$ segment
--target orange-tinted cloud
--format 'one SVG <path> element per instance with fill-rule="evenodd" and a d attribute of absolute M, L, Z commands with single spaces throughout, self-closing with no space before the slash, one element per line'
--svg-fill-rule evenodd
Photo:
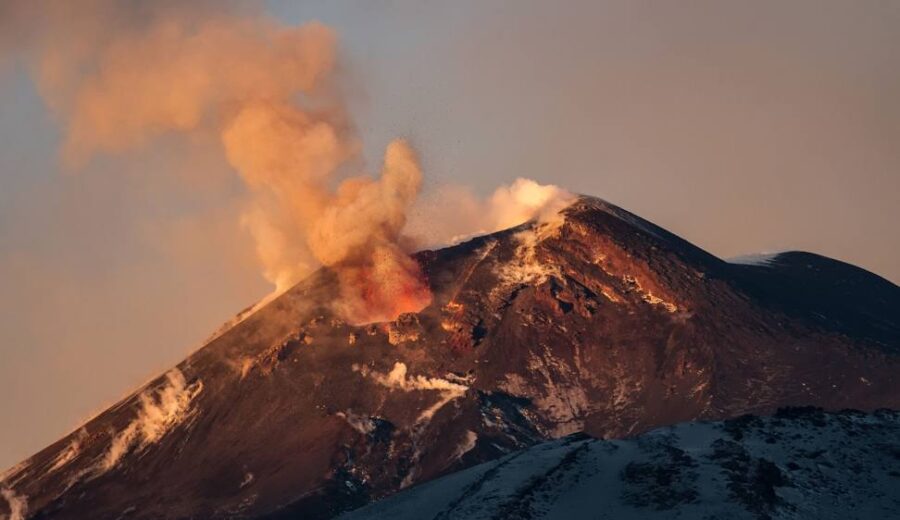
<path fill-rule="evenodd" d="M 197 16 L 195 9 L 166 4 L 149 8 L 145 21 L 134 17 L 97 36 L 98 23 L 118 21 L 116 4 L 96 0 L 90 17 L 65 2 L 42 1 L 43 13 L 23 4 L 12 7 L 18 18 L 35 23 L 28 52 L 42 92 L 65 128 L 62 156 L 63 163 L 78 170 L 99 154 L 119 154 L 145 147 L 162 138 L 218 135 L 225 158 L 245 183 L 248 200 L 239 218 L 255 240 L 264 276 L 282 292 L 323 264 L 338 272 L 343 298 L 339 308 L 352 322 L 394 318 L 399 313 L 418 310 L 431 299 L 417 264 L 409 258 L 403 231 L 407 211 L 419 192 L 422 176 L 414 154 L 407 143 L 397 140 L 388 147 L 382 176 L 372 179 L 360 170 L 360 147 L 332 77 L 335 66 L 337 37 L 331 29 L 317 22 L 291 27 L 255 13 L 238 13 Z M 61 23 L 69 15 L 76 17 L 70 24 Z"/>

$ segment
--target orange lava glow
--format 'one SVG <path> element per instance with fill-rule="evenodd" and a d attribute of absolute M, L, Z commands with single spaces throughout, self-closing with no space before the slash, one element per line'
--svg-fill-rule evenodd
<path fill-rule="evenodd" d="M 350 322 L 356 324 L 390 321 L 405 313 L 420 311 L 431 303 L 432 295 L 427 282 L 417 262 L 409 256 L 389 255 L 375 255 L 373 262 L 360 266 L 347 265 L 334 267 L 340 282 L 342 294 L 340 305 L 343 316 Z"/>

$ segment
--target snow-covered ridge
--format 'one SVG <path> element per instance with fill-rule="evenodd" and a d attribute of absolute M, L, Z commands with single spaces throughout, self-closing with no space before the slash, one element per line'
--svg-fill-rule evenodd
<path fill-rule="evenodd" d="M 604 441 L 575 436 L 545 443 L 428 483 L 341 517 L 354 520 L 384 518 L 401 519 L 490 519 L 495 518 L 572 519 L 688 518 L 709 519 L 809 518 L 836 519 L 898 518 L 900 501 L 900 413 L 884 411 L 869 415 L 851 411 L 832 415 L 815 409 L 785 409 L 769 419 L 747 416 L 722 422 L 694 422 L 663 428 L 629 440 Z"/>
<path fill-rule="evenodd" d="M 732 264 L 759 266 L 768 266 L 774 263 L 777 258 L 783 253 L 781 252 L 771 252 L 773 253 L 764 252 L 762 253 L 748 254 L 730 258 L 726 260 Z"/>

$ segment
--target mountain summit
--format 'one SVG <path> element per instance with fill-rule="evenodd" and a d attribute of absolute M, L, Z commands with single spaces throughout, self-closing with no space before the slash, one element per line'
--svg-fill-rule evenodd
<path fill-rule="evenodd" d="M 854 266 L 809 253 L 783 253 L 756 264 L 727 263 L 629 212 L 596 198 L 581 197 L 554 219 L 529 223 L 447 248 L 415 255 L 433 292 L 433 302 L 421 312 L 401 315 L 396 321 L 357 326 L 344 322 L 330 309 L 339 292 L 333 272 L 322 269 L 220 335 L 178 365 L 56 443 L 8 471 L 2 479 L 0 509 L 15 518 L 93 519 L 218 518 L 327 518 L 435 477 L 500 457 L 512 451 L 581 431 L 596 437 L 630 437 L 659 426 L 698 419 L 723 419 L 747 413 L 765 414 L 787 405 L 816 405 L 827 409 L 900 407 L 900 287 Z"/>

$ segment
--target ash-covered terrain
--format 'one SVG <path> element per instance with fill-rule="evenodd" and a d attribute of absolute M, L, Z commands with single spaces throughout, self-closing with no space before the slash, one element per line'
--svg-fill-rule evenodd
<path fill-rule="evenodd" d="M 808 253 L 784 253 L 754 265 L 727 263 L 654 225 L 604 201 L 583 196 L 556 219 L 524 225 L 416 256 L 432 288 L 433 303 L 418 313 L 402 315 L 396 321 L 358 326 L 341 321 L 330 309 L 339 292 L 334 274 L 325 268 L 230 327 L 176 367 L 2 476 L 0 512 L 12 518 L 107 519 L 330 518 L 414 485 L 577 432 L 604 438 L 632 437 L 657 427 L 686 421 L 733 418 L 746 413 L 768 414 L 783 406 L 815 405 L 827 409 L 900 408 L 900 287 L 854 266 Z M 571 447 L 572 439 L 548 446 Z"/>
<path fill-rule="evenodd" d="M 349 514 L 341 519 L 448 520 L 536 519 L 557 520 L 642 519 L 752 520 L 773 519 L 867 520 L 900 517 L 900 413 L 894 411 L 825 413 L 814 408 L 782 409 L 772 417 L 744 416 L 722 422 L 685 423 L 660 429 L 626 440 L 598 440 L 576 435 L 538 445 L 433 481 Z"/>

